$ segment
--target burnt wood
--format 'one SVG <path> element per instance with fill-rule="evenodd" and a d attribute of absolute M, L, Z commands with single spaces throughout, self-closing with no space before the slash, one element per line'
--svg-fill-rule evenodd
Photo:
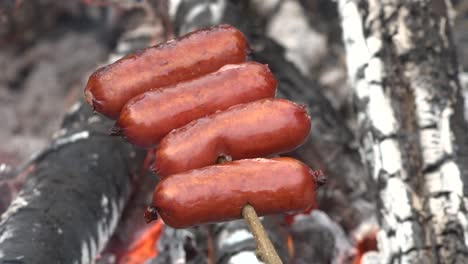
<path fill-rule="evenodd" d="M 347 60 L 349 79 L 354 91 L 361 151 L 369 171 L 377 185 L 377 202 L 380 226 L 378 237 L 379 263 L 468 263 L 467 222 L 468 137 L 466 132 L 468 125 L 464 116 L 464 100 L 460 86 L 456 51 L 453 41 L 450 1 L 405 1 L 401 0 L 381 1 L 349 1 L 343 0 L 338 2 L 342 21 L 343 37 L 347 51 Z"/>
<path fill-rule="evenodd" d="M 0 227 L 0 263 L 91 263 L 96 255 L 104 246 L 114 229 L 131 191 L 132 176 L 136 175 L 143 156 L 141 152 L 136 150 L 122 139 L 108 136 L 107 132 L 110 122 L 92 113 L 87 105 L 80 103 L 75 108 L 64 120 L 61 132 L 63 135 L 53 140 L 51 146 L 30 162 L 34 169 L 29 175 L 22 189 L 1 218 Z"/>

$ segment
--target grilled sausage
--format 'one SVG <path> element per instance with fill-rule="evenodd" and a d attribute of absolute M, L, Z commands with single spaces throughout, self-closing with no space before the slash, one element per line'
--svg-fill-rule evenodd
<path fill-rule="evenodd" d="M 297 147 L 304 142 L 310 130 L 310 120 L 304 107 L 283 99 L 263 99 L 253 102 L 234 106 L 228 109 L 194 121 L 181 128 L 175 130 L 168 134 L 160 143 L 156 151 L 156 158 L 152 167 L 161 177 L 214 164 L 220 156 L 228 156 L 235 160 L 239 159 L 261 157 L 290 151 Z"/>
<path fill-rule="evenodd" d="M 274 97 L 277 83 L 276 79 L 266 66 L 255 62 L 247 62 L 242 64 L 226 65 L 216 72 L 194 79 L 158 89 L 148 91 L 131 99 L 124 107 L 121 112 L 116 126 L 118 131 L 132 144 L 145 148 L 155 146 L 166 135 L 174 129 L 181 127 L 194 120 L 241 103 L 245 103 L 261 99 Z"/>
<path fill-rule="evenodd" d="M 156 210 L 166 224 L 177 229 L 205 223 L 225 221 L 241 218 L 241 210 L 244 205 L 251 204 L 259 215 L 265 215 L 304 210 L 314 204 L 316 187 L 322 183 L 316 180 L 313 172 L 308 166 L 292 158 L 279 158 L 267 159 L 259 158 L 234 161 L 193 170 L 173 175 L 162 180 L 156 187 L 153 194 L 152 206 L 145 212 L 145 217 L 148 222 L 157 218 Z"/>
<path fill-rule="evenodd" d="M 135 96 L 153 88 L 165 86 L 200 76 L 215 71 L 226 64 L 245 62 L 248 48 L 246 41 L 242 33 L 233 27 L 226 25 L 220 25 L 213 28 L 196 31 L 175 40 L 142 50 L 136 53 L 128 55 L 110 65 L 100 68 L 90 76 L 85 91 L 86 100 L 92 105 L 93 109 L 111 118 L 116 119 L 125 103 Z"/>

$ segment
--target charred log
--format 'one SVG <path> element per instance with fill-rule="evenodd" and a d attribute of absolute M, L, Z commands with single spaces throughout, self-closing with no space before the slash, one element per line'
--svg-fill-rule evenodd
<path fill-rule="evenodd" d="M 463 99 L 457 71 L 457 65 L 447 9 L 446 1 L 340 1 L 340 8 L 350 81 L 355 93 L 357 114 L 360 128 L 363 158 L 367 161 L 369 172 L 378 185 L 381 231 L 378 235 L 381 263 L 466 263 L 468 254 L 467 245 L 466 190 L 468 144 L 467 125 L 463 115 Z"/>
<path fill-rule="evenodd" d="M 93 114 L 87 105 L 77 104 L 75 108 L 65 119 L 62 131 L 63 135 L 55 139 L 50 147 L 33 160 L 29 166 L 34 166 L 23 188 L 0 219 L 0 263 L 89 263 L 104 246 L 114 229 L 131 190 L 131 179 L 139 172 L 135 165 L 141 163 L 142 155 L 119 138 L 112 138 L 107 135 L 108 122 Z"/>

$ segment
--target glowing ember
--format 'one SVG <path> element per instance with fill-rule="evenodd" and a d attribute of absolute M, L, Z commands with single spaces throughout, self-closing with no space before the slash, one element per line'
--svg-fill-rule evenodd
<path fill-rule="evenodd" d="M 134 264 L 140 264 L 144 263 L 149 259 L 156 257 L 158 252 L 157 249 L 157 243 L 162 232 L 163 224 L 161 221 L 156 221 L 151 227 L 146 230 L 139 239 L 138 239 L 130 246 L 128 251 L 124 253 L 120 259 L 119 263 Z"/>
<path fill-rule="evenodd" d="M 377 237 L 376 239 L 377 234 L 377 230 L 376 230 L 369 232 L 364 238 L 357 242 L 356 247 L 356 252 L 357 250 L 356 256 L 353 262 L 353 264 L 361 264 L 361 261 L 363 256 L 366 252 L 371 251 L 377 250 Z"/>

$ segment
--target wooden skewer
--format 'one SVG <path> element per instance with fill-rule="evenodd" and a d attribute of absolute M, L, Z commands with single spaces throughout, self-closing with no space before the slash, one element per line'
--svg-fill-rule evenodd
<path fill-rule="evenodd" d="M 255 210 L 251 205 L 247 204 L 242 209 L 242 215 L 248 225 L 249 229 L 253 235 L 256 242 L 256 254 L 259 259 L 267 264 L 282 264 L 282 262 L 278 255 L 261 222 Z"/>
<path fill-rule="evenodd" d="M 245 221 L 247 222 L 249 229 L 253 235 L 256 242 L 256 254 L 259 259 L 267 264 L 282 264 L 282 262 L 266 232 L 255 210 L 251 205 L 247 204 L 242 209 L 242 215 Z M 221 156 L 217 158 L 217 165 L 232 160 L 230 156 Z"/>

